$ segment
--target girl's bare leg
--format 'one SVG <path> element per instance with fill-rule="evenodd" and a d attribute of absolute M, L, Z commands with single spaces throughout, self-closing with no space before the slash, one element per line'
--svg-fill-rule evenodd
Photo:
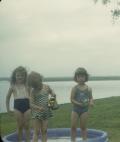
<path fill-rule="evenodd" d="M 86 128 L 88 117 L 88 112 L 83 113 L 80 117 L 80 125 L 81 131 L 81 135 L 83 139 L 83 140 L 87 140 L 87 128 Z"/>
<path fill-rule="evenodd" d="M 33 130 L 34 128 L 33 137 L 33 142 L 38 142 L 39 132 L 40 134 L 41 121 L 38 119 L 33 119 Z"/>
<path fill-rule="evenodd" d="M 73 111 L 72 110 L 71 119 L 71 141 L 74 142 L 76 141 L 76 132 L 78 120 L 79 118 L 77 113 Z"/>
<path fill-rule="evenodd" d="M 42 140 L 42 142 L 47 142 L 47 130 L 48 124 L 48 120 L 42 120 L 41 127 Z"/>
<path fill-rule="evenodd" d="M 14 113 L 17 123 L 18 137 L 18 142 L 22 142 L 22 138 L 23 124 L 23 113 L 22 113 L 19 111 L 15 109 L 14 112 Z"/>
<path fill-rule="evenodd" d="M 30 122 L 31 114 L 31 110 L 30 109 L 28 110 L 24 113 L 24 126 L 26 134 L 26 142 L 30 142 Z"/>

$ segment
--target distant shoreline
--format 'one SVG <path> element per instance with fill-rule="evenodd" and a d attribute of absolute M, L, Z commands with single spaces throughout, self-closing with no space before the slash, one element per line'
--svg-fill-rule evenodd
<path fill-rule="evenodd" d="M 105 80 L 103 81 L 107 80 L 105 81 L 110 80 L 120 80 L 120 76 L 90 76 L 89 79 L 89 81 L 100 81 Z M 74 80 L 73 77 L 47 77 L 43 79 L 43 81 L 48 82 L 64 81 L 73 81 Z M 10 78 L 8 77 L 0 77 L 0 81 L 10 81 Z"/>

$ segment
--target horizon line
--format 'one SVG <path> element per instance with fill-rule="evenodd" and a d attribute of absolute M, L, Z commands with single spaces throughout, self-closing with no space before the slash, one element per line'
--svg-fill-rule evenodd
<path fill-rule="evenodd" d="M 97 81 L 104 80 L 120 80 L 120 76 L 112 75 L 110 76 L 91 76 L 89 77 L 89 81 L 96 81 L 99 80 Z M 44 78 L 43 76 L 43 81 L 49 82 L 50 81 L 72 81 L 75 79 L 73 77 L 67 76 L 62 76 L 60 77 L 46 77 Z M 8 77 L 0 77 L 0 81 L 10 81 L 10 78 Z"/>

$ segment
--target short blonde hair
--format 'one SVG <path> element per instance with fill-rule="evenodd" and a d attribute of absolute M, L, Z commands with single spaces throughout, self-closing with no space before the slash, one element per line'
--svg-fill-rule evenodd
<path fill-rule="evenodd" d="M 36 79 L 38 79 L 41 83 L 43 80 L 43 76 L 41 74 L 34 71 L 33 71 L 28 75 L 27 82 L 28 86 L 33 87 L 35 83 Z"/>

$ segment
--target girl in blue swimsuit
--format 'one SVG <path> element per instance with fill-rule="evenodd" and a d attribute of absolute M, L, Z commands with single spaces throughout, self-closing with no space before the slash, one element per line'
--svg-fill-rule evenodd
<path fill-rule="evenodd" d="M 78 68 L 75 72 L 74 79 L 77 83 L 77 85 L 76 85 L 72 88 L 71 95 L 71 102 L 73 106 L 72 108 L 71 119 L 71 140 L 72 142 L 76 142 L 76 132 L 78 121 L 79 120 L 80 120 L 81 136 L 85 142 L 86 142 L 87 138 L 87 130 L 86 126 L 88 117 L 88 111 L 90 106 L 93 106 L 93 100 L 92 93 L 92 89 L 86 84 L 84 83 L 88 81 L 88 75 L 87 71 L 83 68 Z"/>

